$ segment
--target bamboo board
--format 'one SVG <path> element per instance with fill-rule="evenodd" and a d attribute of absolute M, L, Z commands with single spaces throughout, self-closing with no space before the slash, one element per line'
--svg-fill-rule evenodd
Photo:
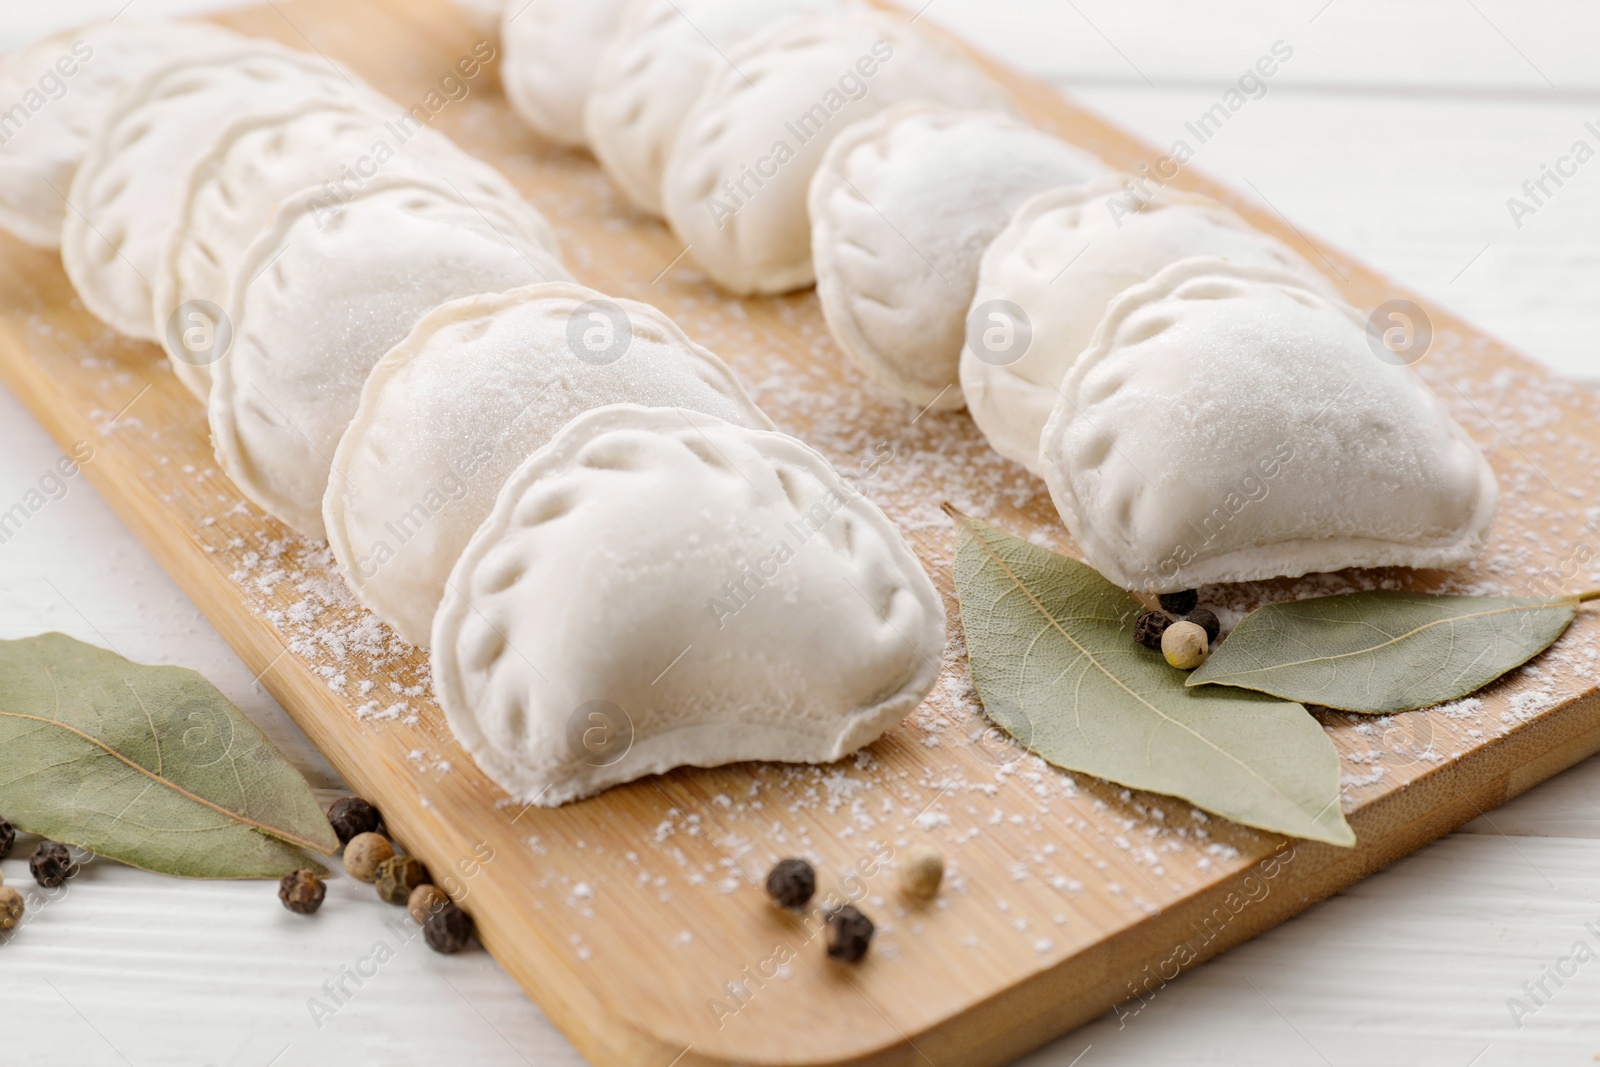
<path fill-rule="evenodd" d="M 477 919 L 485 945 L 596 1064 L 999 1064 L 1166 982 L 1600 749 L 1595 619 L 1586 611 L 1551 654 L 1467 704 L 1383 720 L 1322 716 L 1345 764 L 1345 808 L 1360 840 L 1353 851 L 1286 841 L 1201 816 L 1185 804 L 1054 771 L 989 732 L 968 688 L 949 571 L 955 542 L 940 501 L 1061 550 L 1072 551 L 1041 484 L 992 454 L 964 414 L 918 414 L 866 383 L 831 344 L 813 294 L 746 302 L 725 299 L 700 278 L 663 227 L 633 215 L 586 156 L 543 146 L 511 116 L 490 71 L 441 96 L 433 125 L 503 169 L 554 222 L 575 275 L 596 289 L 658 305 L 730 362 L 779 425 L 817 445 L 845 471 L 871 471 L 866 490 L 901 524 L 946 596 L 953 623 L 943 686 L 865 756 L 820 769 L 755 765 L 667 774 L 553 812 L 510 805 L 457 748 L 427 690 L 426 663 L 344 596 L 325 547 L 304 542 L 247 505 L 213 464 L 203 413 L 149 346 L 121 341 L 83 311 L 54 257 L 0 238 L 0 374 L 65 450 L 90 442 L 89 478 L 352 785 L 381 806 L 392 829 Z M 1439 309 L 1428 308 L 1437 338 L 1419 368 L 1491 456 L 1505 504 L 1484 557 L 1457 575 L 1365 572 L 1217 591 L 1207 599 L 1234 612 L 1267 600 L 1381 584 L 1522 591 L 1592 587 L 1596 544 L 1585 502 L 1600 500 L 1600 403 Z M 297 0 L 229 16 L 230 25 L 338 58 L 404 105 L 425 102 L 480 39 L 443 0 Z M 826 890 L 858 895 L 881 928 L 871 956 L 856 968 L 828 966 L 810 925 L 769 908 L 759 885 L 773 859 L 789 853 L 813 857 Z M 1408 294 L 1344 256 L 1311 242 L 1271 208 L 1240 198 L 1184 167 L 1172 184 L 1215 195 L 1328 270 L 1362 309 Z M 998 69 L 1034 121 L 1132 171 L 1162 155 L 1040 87 Z M 953 863 L 946 891 L 935 904 L 908 908 L 893 890 L 892 855 L 926 840 Z"/>

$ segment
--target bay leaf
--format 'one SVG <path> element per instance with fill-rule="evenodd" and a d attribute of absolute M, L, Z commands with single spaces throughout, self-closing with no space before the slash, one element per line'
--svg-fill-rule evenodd
<path fill-rule="evenodd" d="M 0 641 L 0 812 L 18 827 L 148 871 L 188 877 L 227 878 L 277 877 L 298 867 L 316 867 L 300 850 L 333 854 L 338 840 L 305 780 L 249 719 L 199 674 L 180 667 L 144 666 L 54 632 L 24 640 Z"/>
<path fill-rule="evenodd" d="M 1356 840 L 1340 809 L 1340 764 L 1335 748 L 1318 723 L 1301 705 L 1240 690 L 1186 688 L 1183 674 L 1131 639 L 1139 604 L 1091 568 L 976 521 L 946 505 L 959 527 L 955 577 L 974 683 L 987 715 L 1026 747 L 1054 765 L 1135 788 L 1179 797 L 1209 812 L 1262 829 L 1349 847 Z"/>
<path fill-rule="evenodd" d="M 1381 590 L 1314 598 L 1265 606 L 1245 617 L 1187 683 L 1191 686 L 1223 685 L 1255 690 L 1288 699 L 1359 713 L 1386 714 L 1436 705 L 1469 695 L 1548 648 L 1573 621 L 1580 601 L 1577 596 L 1548 599 L 1455 596 Z"/>

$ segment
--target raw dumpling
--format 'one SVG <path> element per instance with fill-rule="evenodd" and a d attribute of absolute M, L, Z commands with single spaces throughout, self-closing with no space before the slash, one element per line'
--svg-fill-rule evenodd
<path fill-rule="evenodd" d="M 1099 159 L 1002 113 L 959 111 L 910 101 L 846 129 L 830 147 L 810 187 L 809 204 L 818 292 L 829 327 L 843 350 L 876 379 L 920 407 L 954 411 L 963 403 L 958 377 L 967 317 L 983 252 L 1022 202 L 1046 189 L 1090 181 L 1108 173 Z"/>
<path fill-rule="evenodd" d="M 641 0 L 630 8 L 619 32 L 602 55 L 584 115 L 588 143 L 610 177 L 636 206 L 656 216 L 662 213 L 661 184 L 671 146 L 679 126 L 713 72 L 727 65 L 724 56 L 750 35 L 788 17 L 832 17 L 859 6 L 859 0 Z"/>
<path fill-rule="evenodd" d="M 508 4 L 506 0 L 453 0 L 455 7 L 459 9 L 475 29 L 488 33 L 498 33 Z"/>
<path fill-rule="evenodd" d="M 349 585 L 359 599 L 411 643 L 425 646 L 447 577 L 470 537 L 491 511 L 500 488 L 518 465 L 582 412 L 615 403 L 693 409 L 743 426 L 772 429 L 725 363 L 695 343 L 657 309 L 563 282 L 459 300 L 435 309 L 375 367 L 363 390 L 360 408 L 338 445 L 324 509 L 329 542 Z"/>
<path fill-rule="evenodd" d="M 322 505 L 335 448 L 356 410 L 368 371 L 430 311 L 449 300 L 567 278 L 564 269 L 545 252 L 539 231 L 522 232 L 486 217 L 447 187 L 397 177 L 376 179 L 331 215 L 316 209 L 305 195 L 288 197 L 243 258 L 228 309 L 234 333 L 231 349 L 214 365 L 209 407 L 210 424 L 220 466 L 252 501 L 307 536 L 324 536 Z"/>
<path fill-rule="evenodd" d="M 0 114 L 0 225 L 33 246 L 58 249 L 67 208 L 66 198 L 95 128 L 117 95 L 181 55 L 195 55 L 241 44 L 244 39 L 221 28 L 200 23 L 147 21 L 121 16 L 112 22 L 92 25 L 56 35 L 0 58 L 0 98 L 9 109 Z"/>
<path fill-rule="evenodd" d="M 630 0 L 517 0 L 506 5 L 501 35 L 505 55 L 500 70 L 504 91 L 514 110 L 541 135 L 560 144 L 580 146 L 585 143 L 584 112 L 600 56 L 616 32 Z"/>
<path fill-rule="evenodd" d="M 1354 567 L 1454 567 L 1480 552 L 1498 501 L 1495 477 L 1478 448 L 1413 371 L 1374 356 L 1359 312 L 1324 295 L 1300 273 L 1194 258 L 1174 265 L 1118 297 L 1062 385 L 1062 397 L 1045 429 L 1040 455 L 1052 496 L 1087 563 L 1124 588 L 1156 592 Z"/>
<path fill-rule="evenodd" d="M 384 113 L 384 100 L 369 89 L 358 88 L 325 59 L 263 40 L 165 67 L 122 95 L 98 131 L 71 187 L 72 210 L 62 230 L 62 255 L 66 272 L 90 312 L 126 335 L 155 341 L 151 283 L 182 210 L 188 170 L 197 163 L 223 127 L 245 115 L 292 111 L 311 99 L 326 99 L 330 93 Z"/>
<path fill-rule="evenodd" d="M 552 255 L 557 247 L 547 224 L 498 171 L 461 151 L 452 141 L 403 114 L 387 119 L 367 109 L 332 99 L 314 101 L 291 113 L 241 119 L 224 132 L 191 171 L 181 213 L 153 281 L 153 322 L 177 376 L 200 400 L 208 398 L 215 345 L 194 353 L 185 344 L 184 322 L 168 325 L 174 311 L 190 301 L 206 301 L 220 309 L 225 308 L 239 261 L 282 199 L 303 190 L 305 200 L 329 212 L 379 175 L 425 175 L 448 184 L 464 201 L 494 215 L 517 214 L 517 228 L 537 233 Z M 190 308 L 189 319 L 205 312 Z"/>
<path fill-rule="evenodd" d="M 515 472 L 454 569 L 433 629 L 432 664 L 435 689 L 456 737 L 489 776 L 517 800 L 552 806 L 676 766 L 715 766 L 749 759 L 823 764 L 870 743 L 917 706 L 938 679 L 945 638 L 943 601 L 892 523 L 809 447 L 788 435 L 740 428 L 699 413 L 621 405 L 582 414 Z"/>
<path fill-rule="evenodd" d="M 1124 190 L 1118 177 L 1091 186 L 1050 190 L 1023 204 L 983 256 L 968 325 L 968 337 L 995 338 L 1001 346 L 978 353 L 969 342 L 960 356 L 960 380 L 970 414 L 995 450 L 1039 475 L 1039 435 L 1059 398 L 1059 384 L 1088 342 L 1114 296 L 1182 259 L 1201 255 L 1301 271 L 1308 283 L 1333 295 L 1332 286 L 1294 251 L 1208 198 L 1168 189 L 1159 190 L 1152 199 Z M 1018 309 L 1032 330 L 1011 321 Z"/>
<path fill-rule="evenodd" d="M 750 38 L 728 55 L 730 66 L 715 73 L 679 128 L 661 188 L 665 215 L 698 264 L 721 286 L 736 294 L 777 293 L 805 287 L 814 280 L 806 202 L 810 181 L 829 144 L 851 123 L 869 118 L 895 103 L 915 98 L 963 107 L 1009 107 L 1009 96 L 967 57 L 920 34 L 903 16 L 874 13 L 781 23 Z"/>

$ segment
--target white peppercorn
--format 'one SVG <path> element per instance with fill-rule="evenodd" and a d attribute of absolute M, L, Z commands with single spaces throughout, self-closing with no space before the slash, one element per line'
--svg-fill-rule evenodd
<path fill-rule="evenodd" d="M 944 859 L 938 850 L 926 845 L 917 845 L 908 850 L 899 862 L 898 871 L 902 889 L 907 895 L 921 899 L 930 899 L 937 893 L 944 874 Z"/>
<path fill-rule="evenodd" d="M 1181 621 L 1172 624 L 1163 634 L 1161 646 L 1163 654 L 1169 664 L 1178 669 L 1188 671 L 1200 666 L 1209 654 L 1209 640 L 1205 629 L 1193 622 Z"/>
<path fill-rule="evenodd" d="M 365 832 L 357 835 L 347 843 L 344 858 L 346 869 L 351 876 L 361 881 L 371 883 L 377 880 L 380 865 L 394 855 L 394 850 L 388 839 L 375 832 Z"/>

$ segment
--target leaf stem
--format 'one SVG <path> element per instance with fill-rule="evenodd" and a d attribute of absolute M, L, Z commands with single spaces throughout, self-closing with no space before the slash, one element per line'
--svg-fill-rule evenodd
<path fill-rule="evenodd" d="M 1577 599 L 1580 604 L 1600 599 L 1600 590 L 1592 590 L 1578 595 Z"/>

